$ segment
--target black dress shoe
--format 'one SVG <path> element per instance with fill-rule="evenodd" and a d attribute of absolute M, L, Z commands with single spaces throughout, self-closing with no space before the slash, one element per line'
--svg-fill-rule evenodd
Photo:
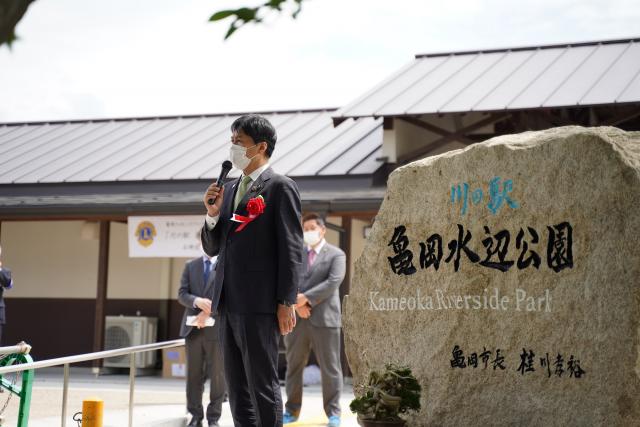
<path fill-rule="evenodd" d="M 194 417 L 191 420 L 187 425 L 187 427 L 202 427 L 202 420 Z"/>

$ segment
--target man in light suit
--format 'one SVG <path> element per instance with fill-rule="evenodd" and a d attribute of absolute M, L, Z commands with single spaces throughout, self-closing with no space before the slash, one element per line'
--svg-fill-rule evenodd
<path fill-rule="evenodd" d="M 214 184 L 210 186 L 203 198 L 207 213 L 201 235 L 204 251 L 211 256 L 218 255 L 212 302 L 212 312 L 220 314 L 225 369 L 232 415 L 236 426 L 276 427 L 282 425 L 282 400 L 277 370 L 279 336 L 289 334 L 295 325 L 295 305 L 302 272 L 302 249 L 301 204 L 297 186 L 293 180 L 274 171 L 268 164 L 277 140 L 275 130 L 269 121 L 259 115 L 247 115 L 237 119 L 231 126 L 230 158 L 234 166 L 243 172 L 240 178 L 227 183 L 221 188 Z M 214 204 L 207 203 L 214 198 Z"/>
<path fill-rule="evenodd" d="M 326 242 L 325 238 L 326 228 L 324 221 L 318 214 L 311 213 L 303 217 L 304 240 L 307 247 L 304 253 L 306 271 L 297 299 L 296 309 L 300 318 L 294 331 L 285 338 L 287 366 L 286 381 L 287 402 L 285 406 L 284 423 L 294 422 L 298 419 L 302 402 L 303 372 L 312 348 L 319 364 L 321 372 L 324 409 L 329 420 L 328 427 L 338 427 L 340 423 L 341 408 L 339 402 L 343 381 L 340 358 L 341 309 L 339 295 L 339 287 L 345 277 L 346 267 L 346 255 L 341 249 Z"/>
<path fill-rule="evenodd" d="M 6 322 L 5 317 L 5 305 L 3 295 L 5 289 L 11 289 L 13 286 L 13 282 L 11 272 L 9 269 L 2 267 L 2 263 L 0 260 L 0 342 L 1 344 L 2 330 Z M 2 251 L 0 246 L 0 256 Z"/>
<path fill-rule="evenodd" d="M 181 285 L 178 292 L 178 300 L 185 308 L 181 324 L 180 336 L 185 338 L 187 377 L 186 385 L 187 409 L 192 417 L 188 427 L 200 427 L 205 417 L 202 402 L 202 396 L 207 372 L 210 378 L 209 403 L 207 407 L 206 416 L 209 427 L 218 427 L 225 391 L 222 352 L 219 336 L 218 317 L 213 317 L 215 324 L 211 326 L 205 326 L 206 319 L 211 317 L 211 296 L 213 292 L 213 281 L 217 257 L 211 258 L 205 254 L 188 262 L 185 266 L 181 280 Z M 195 326 L 190 326 L 186 324 L 188 316 L 196 316 Z"/>

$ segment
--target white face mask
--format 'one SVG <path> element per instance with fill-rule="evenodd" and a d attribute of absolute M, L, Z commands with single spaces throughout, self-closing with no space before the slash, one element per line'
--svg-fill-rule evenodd
<path fill-rule="evenodd" d="M 254 156 L 251 158 L 246 158 L 247 147 L 243 147 L 238 145 L 232 144 L 230 148 L 230 159 L 234 167 L 238 169 L 243 170 L 249 165 Z"/>
<path fill-rule="evenodd" d="M 314 230 L 310 231 L 305 231 L 303 234 L 303 238 L 305 243 L 309 246 L 314 246 L 319 243 L 321 239 L 319 230 Z"/>

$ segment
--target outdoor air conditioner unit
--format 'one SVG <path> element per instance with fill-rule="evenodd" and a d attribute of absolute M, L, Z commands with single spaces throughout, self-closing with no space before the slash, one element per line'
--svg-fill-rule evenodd
<path fill-rule="evenodd" d="M 106 316 L 104 349 L 108 350 L 141 345 L 148 344 L 156 342 L 157 332 L 157 318 L 134 316 Z M 154 367 L 156 360 L 156 351 L 148 351 L 135 354 L 135 368 L 145 368 Z M 130 368 L 130 355 L 121 355 L 104 359 L 104 367 Z"/>

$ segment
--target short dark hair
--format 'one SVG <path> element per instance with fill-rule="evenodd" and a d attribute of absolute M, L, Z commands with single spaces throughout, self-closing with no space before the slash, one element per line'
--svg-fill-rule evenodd
<path fill-rule="evenodd" d="M 263 141 L 267 143 L 267 148 L 266 155 L 270 158 L 274 150 L 277 138 L 276 130 L 273 126 L 265 117 L 255 114 L 250 114 L 248 115 L 244 115 L 238 118 L 232 123 L 231 128 L 232 132 L 242 131 L 253 139 L 254 143 L 257 144 Z"/>
<path fill-rule="evenodd" d="M 302 216 L 302 221 L 303 225 L 306 222 L 311 220 L 315 220 L 318 225 L 324 228 L 326 228 L 325 220 L 319 214 L 314 212 L 311 212 L 306 214 Z"/>

